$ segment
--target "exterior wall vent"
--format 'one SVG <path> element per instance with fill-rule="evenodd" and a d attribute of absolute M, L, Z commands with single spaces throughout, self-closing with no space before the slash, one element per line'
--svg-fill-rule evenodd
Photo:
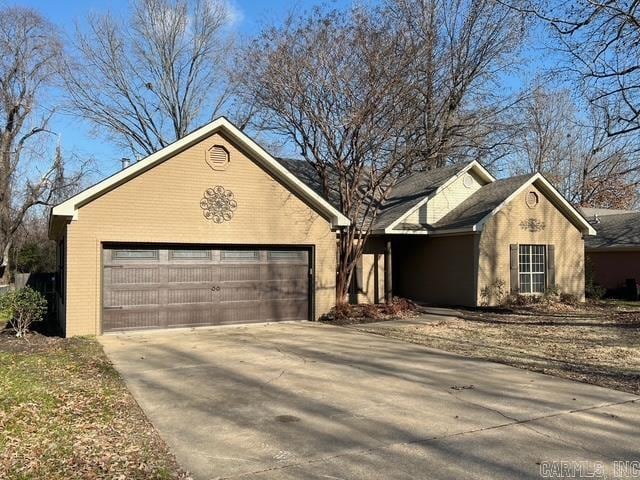
<path fill-rule="evenodd" d="M 230 162 L 230 158 L 229 151 L 223 146 L 219 145 L 215 145 L 208 149 L 207 154 L 206 160 L 209 166 L 214 170 L 226 170 Z"/>

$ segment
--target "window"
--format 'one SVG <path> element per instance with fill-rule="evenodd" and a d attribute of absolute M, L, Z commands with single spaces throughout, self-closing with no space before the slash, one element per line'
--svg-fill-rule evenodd
<path fill-rule="evenodd" d="M 305 257 L 305 252 L 300 250 L 294 251 L 277 250 L 273 250 L 268 252 L 268 260 L 298 260 L 302 261 Z"/>
<path fill-rule="evenodd" d="M 226 261 L 253 261 L 259 259 L 259 252 L 250 250 L 222 250 L 221 253 L 221 260 Z"/>
<path fill-rule="evenodd" d="M 545 290 L 546 280 L 545 276 L 546 268 L 546 252 L 545 245 L 519 245 L 519 291 L 523 294 L 542 294 Z"/>
<path fill-rule="evenodd" d="M 112 250 L 112 260 L 158 260 L 158 250 L 150 250 L 136 249 L 134 250 Z"/>
<path fill-rule="evenodd" d="M 179 259 L 188 260 L 207 259 L 211 258 L 211 250 L 183 250 L 170 250 L 170 258 L 178 260 Z"/>

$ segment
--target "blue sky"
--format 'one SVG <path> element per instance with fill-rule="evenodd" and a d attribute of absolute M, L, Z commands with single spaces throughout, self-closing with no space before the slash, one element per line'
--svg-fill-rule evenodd
<path fill-rule="evenodd" d="M 90 126 L 81 119 L 68 115 L 59 114 L 53 121 L 51 129 L 60 134 L 63 148 L 67 152 L 74 152 L 81 156 L 90 156 L 95 157 L 97 170 L 90 180 L 94 181 L 110 174 L 120 168 L 120 157 L 128 156 L 128 152 L 123 152 L 103 137 L 92 134 Z M 34 8 L 55 24 L 65 33 L 71 33 L 75 27 L 75 21 L 82 22 L 88 13 L 110 11 L 117 14 L 126 14 L 129 4 L 129 0 L 24 0 L 17 2 L 0 0 L 0 5 L 8 5 L 15 4 Z M 260 31 L 263 26 L 274 23 L 293 10 L 299 12 L 318 3 L 318 0 L 270 0 L 266 1 L 254 0 L 228 0 L 235 17 L 233 28 L 241 38 L 249 37 Z M 349 0 L 335 0 L 324 3 L 338 6 L 352 3 Z"/>
<path fill-rule="evenodd" d="M 110 142 L 103 136 L 92 134 L 91 127 L 82 119 L 66 114 L 58 114 L 53 121 L 52 129 L 61 135 L 63 150 L 68 153 L 73 152 L 81 157 L 93 157 L 96 161 L 96 169 L 88 181 L 94 181 L 111 174 L 120 168 L 120 157 L 130 156 L 130 152 L 124 152 Z M 233 28 L 240 39 L 251 37 L 267 25 L 276 23 L 282 18 L 292 11 L 299 13 L 319 3 L 339 7 L 351 4 L 353 0 L 227 0 L 234 14 Z M 45 17 L 57 25 L 63 33 L 69 34 L 74 31 L 76 21 L 81 23 L 88 13 L 110 11 L 116 14 L 126 15 L 129 5 L 129 0 L 23 0 L 15 3 L 34 8 L 41 12 Z M 533 79 L 542 65 L 549 62 L 549 58 L 545 59 L 541 43 L 535 41 L 528 45 L 540 45 L 527 53 L 530 59 L 525 72 L 521 71 L 513 76 L 505 76 L 501 79 L 503 88 L 517 88 Z M 12 4 L 11 0 L 0 0 L 0 5 Z M 360 0 L 365 3 L 373 3 L 377 0 Z"/>

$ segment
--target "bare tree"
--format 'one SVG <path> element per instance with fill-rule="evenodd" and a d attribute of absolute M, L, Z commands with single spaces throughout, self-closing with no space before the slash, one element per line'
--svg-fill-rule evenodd
<path fill-rule="evenodd" d="M 393 19 L 396 30 L 410 46 L 415 56 L 409 79 L 414 91 L 414 106 L 419 114 L 419 122 L 408 141 L 420 148 L 426 167 L 439 166 L 456 160 L 475 159 L 491 163 L 505 153 L 511 139 L 504 114 L 520 100 L 519 94 L 507 92 L 502 82 L 504 74 L 509 72 L 518 64 L 521 45 L 526 37 L 526 27 L 522 15 L 492 0 L 390 0 L 385 7 Z"/>
<path fill-rule="evenodd" d="M 615 136 L 640 130 L 640 15 L 637 1 L 597 0 L 578 0 L 570 2 L 552 2 L 548 0 L 502 0 L 504 4 L 518 11 L 531 14 L 547 23 L 558 43 L 554 47 L 564 53 L 569 65 L 562 71 L 573 79 L 577 77 L 579 88 L 593 106 L 601 111 L 605 121 L 604 126 L 608 135 Z"/>
<path fill-rule="evenodd" d="M 513 174 L 543 172 L 571 202 L 577 205 L 610 208 L 631 208 L 637 199 L 637 191 L 640 180 L 639 145 L 631 136 L 613 137 L 607 134 L 606 121 L 601 110 L 594 108 L 580 109 L 566 89 L 552 90 L 539 85 L 533 88 L 530 96 L 519 105 L 518 112 L 513 118 L 515 153 L 509 159 L 509 169 Z"/>
<path fill-rule="evenodd" d="M 395 35 L 379 11 L 356 8 L 347 12 L 316 9 L 308 16 L 288 18 L 282 27 L 268 29 L 246 49 L 243 63 L 246 67 L 238 74 L 242 80 L 244 100 L 257 112 L 260 126 L 289 140 L 319 177 L 324 195 L 332 200 L 354 223 L 340 234 L 337 287 L 338 302 L 346 300 L 352 274 L 376 216 L 377 208 L 388 192 L 399 172 L 415 158 L 403 139 L 414 120 L 409 107 L 411 90 L 405 80 L 410 66 L 409 56 L 398 55 L 403 46 L 401 38 Z"/>
<path fill-rule="evenodd" d="M 92 16 L 88 19 L 88 32 L 77 27 L 74 46 L 75 59 L 67 65 L 65 80 L 72 110 L 92 122 L 97 131 L 104 132 L 120 145 L 129 149 L 135 154 L 148 155 L 184 136 L 198 124 L 218 116 L 229 100 L 231 88 L 227 78 L 226 64 L 232 43 L 226 30 L 230 17 L 226 2 L 219 0 L 134 0 L 131 17 L 123 21 L 108 14 Z"/>
<path fill-rule="evenodd" d="M 546 174 L 553 173 L 558 173 L 558 167 L 573 154 L 576 140 L 575 131 L 576 112 L 574 104 L 567 91 L 556 91 L 546 89 L 541 82 L 532 87 L 529 94 L 517 107 L 511 121 L 513 128 L 513 143 L 514 149 L 517 153 L 517 159 L 508 166 L 512 174 L 516 174 L 542 172 Z"/>
<path fill-rule="evenodd" d="M 27 215 L 34 207 L 50 205 L 79 180 L 78 173 L 69 176 L 65 169 L 65 161 L 59 147 L 52 151 L 51 145 L 55 145 L 55 135 L 49 129 L 49 123 L 53 113 L 52 109 L 42 104 L 59 71 L 62 47 L 54 27 L 33 10 L 19 7 L 0 8 L 0 259 L 3 266 L 3 280 L 7 280 L 9 253 L 17 232 Z"/>

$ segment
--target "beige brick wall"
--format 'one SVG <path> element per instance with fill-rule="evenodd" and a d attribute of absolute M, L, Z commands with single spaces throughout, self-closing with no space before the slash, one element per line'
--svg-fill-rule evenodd
<path fill-rule="evenodd" d="M 357 303 L 366 303 L 371 304 L 384 302 L 384 263 L 385 241 L 385 237 L 370 237 L 367 241 L 364 247 L 364 253 L 362 254 L 363 284 L 363 288 L 358 294 Z"/>
<path fill-rule="evenodd" d="M 584 300 L 584 243 L 580 230 L 569 221 L 541 192 L 532 186 L 515 198 L 499 212 L 484 226 L 479 244 L 480 254 L 478 277 L 478 302 L 480 302 L 480 292 L 485 286 L 493 284 L 497 280 L 504 280 L 507 292 L 510 290 L 510 261 L 509 244 L 555 244 L 555 282 L 560 288 L 561 292 L 573 294 Z M 525 195 L 532 190 L 538 193 L 539 203 L 536 208 L 529 208 L 525 201 Z M 521 222 L 534 219 L 544 224 L 544 228 L 534 232 L 521 226 Z M 491 298 L 489 303 L 495 303 L 496 298 Z"/>
<path fill-rule="evenodd" d="M 316 245 L 316 262 L 315 266 L 316 316 L 326 313 L 335 303 L 336 235 L 331 229 L 331 224 L 220 135 L 216 134 L 189 148 L 79 209 L 78 218 L 67 226 L 68 255 L 67 264 L 66 335 L 99 334 L 101 329 L 101 269 L 100 251 L 103 242 L 160 242 L 175 243 Z M 234 193 L 238 206 L 231 221 L 220 224 L 205 219 L 199 204 L 205 189 L 219 184 Z M 205 151 L 215 144 L 224 145 L 230 152 L 231 163 L 226 171 L 213 171 L 205 162 Z"/>

